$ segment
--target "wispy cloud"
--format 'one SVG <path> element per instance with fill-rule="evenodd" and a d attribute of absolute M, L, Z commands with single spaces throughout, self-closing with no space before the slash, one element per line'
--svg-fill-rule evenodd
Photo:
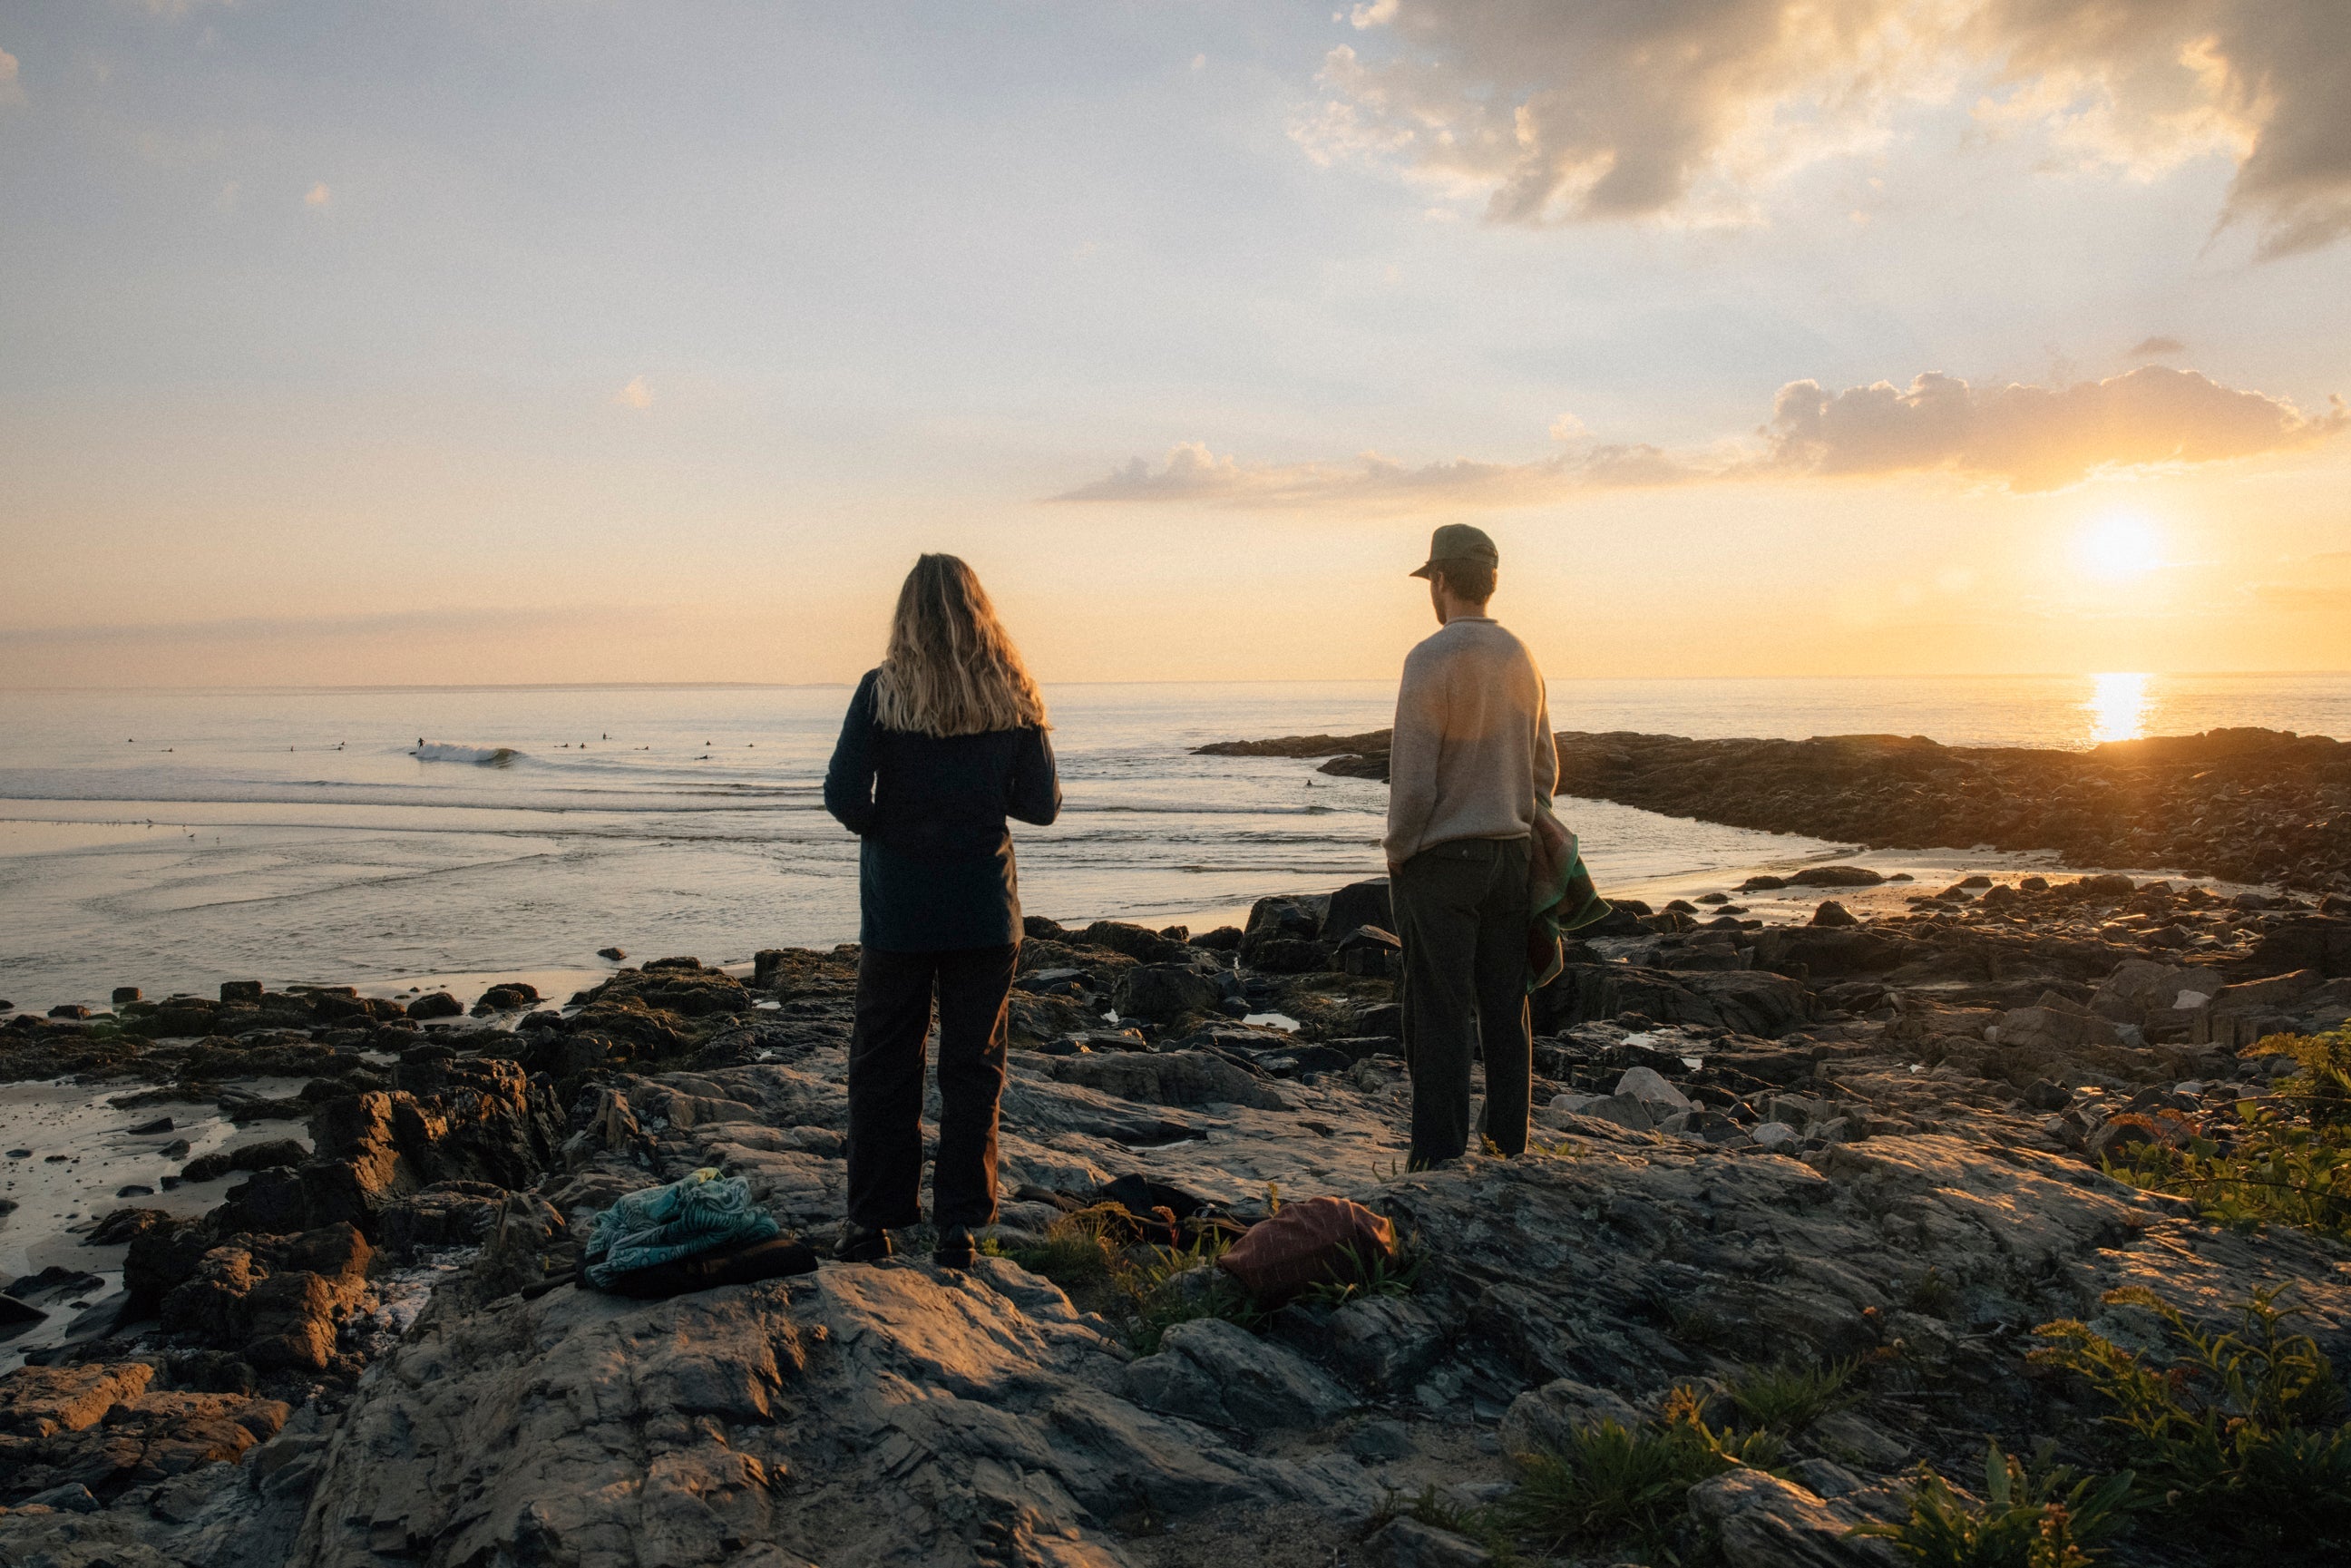
<path fill-rule="evenodd" d="M 2187 345 L 2177 338 L 2163 335 L 2147 337 L 2128 350 L 2126 357 L 2135 360 L 2170 357 L 2187 352 Z"/>
<path fill-rule="evenodd" d="M 1581 490 L 1678 484 L 1710 476 L 1709 471 L 1652 446 L 1601 446 L 1517 465 L 1459 459 L 1413 466 L 1368 452 L 1350 465 L 1312 462 L 1252 465 L 1217 455 L 1202 443 L 1182 443 L 1173 448 L 1156 470 L 1138 457 L 1103 480 L 1051 497 L 1064 502 L 1187 501 L 1251 509 L 1295 509 L 1331 506 L 1412 512 L 1446 507 L 1504 507 L 1539 504 Z"/>
<path fill-rule="evenodd" d="M 1740 480 L 1836 478 L 1940 472 L 2025 492 L 2056 489 L 2104 472 L 2197 465 L 2295 450 L 2328 438 L 2351 422 L 2339 397 L 2324 414 L 2305 414 L 2289 401 L 2222 386 L 2199 373 L 2147 365 L 2117 377 L 2057 388 L 2012 384 L 1980 388 L 1939 372 L 1918 376 L 1905 389 L 1883 382 L 1831 392 L 1811 380 L 1782 386 L 1758 436 L 1680 454 L 1652 444 L 1605 444 L 1575 440 L 1568 451 L 1519 465 L 1459 459 L 1414 465 L 1371 452 L 1348 464 L 1309 461 L 1248 465 L 1195 441 L 1176 444 L 1156 468 L 1137 457 L 1103 479 L 1050 497 L 1064 503 L 1189 503 L 1245 509 L 1290 510 L 1337 507 L 1402 513 L 1521 507 L 1557 502 L 1586 492 Z"/>
<path fill-rule="evenodd" d="M 628 383 L 613 395 L 612 403 L 636 410 L 649 409 L 653 402 L 653 395 L 644 377 L 641 375 L 632 379 Z"/>
<path fill-rule="evenodd" d="M 302 199 L 305 204 L 313 208 L 323 208 L 332 201 L 332 193 L 329 186 L 323 182 L 315 183 L 304 195 Z"/>
<path fill-rule="evenodd" d="M 17 57 L 5 50 L 0 50 L 0 105 L 21 104 L 25 99 L 20 79 L 20 66 Z"/>
<path fill-rule="evenodd" d="M 1292 132 L 1314 157 L 1385 160 L 1418 176 L 1483 193 L 1490 220 L 1520 224 L 1651 216 L 1738 216 L 1756 187 L 1808 162 L 1885 145 L 1905 101 L 1949 97 L 1966 78 L 1994 79 L 1977 116 L 1990 129 L 2034 126 L 2074 159 L 2149 178 L 2196 156 L 2226 155 L 2239 165 L 2223 217 L 2258 224 L 2267 256 L 2312 247 L 2351 234 L 2351 124 L 2345 121 L 2343 62 L 2351 57 L 2351 8 L 2339 0 L 1648 0 L 1637 5 L 1535 5 L 1524 0 L 1378 0 L 1349 13 L 1374 57 L 1343 46 L 1324 61 L 1325 100 L 1300 119 Z"/>

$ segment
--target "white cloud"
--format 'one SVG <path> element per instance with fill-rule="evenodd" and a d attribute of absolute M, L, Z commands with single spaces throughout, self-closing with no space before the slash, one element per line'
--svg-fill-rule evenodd
<path fill-rule="evenodd" d="M 1656 216 L 1715 221 L 1751 214 L 1754 190 L 1793 167 L 1886 142 L 1902 101 L 1947 98 L 1969 76 L 1994 83 L 1976 111 L 1987 129 L 2035 128 L 2067 157 L 2148 179 L 2199 155 L 2225 154 L 2239 165 L 2223 217 L 2256 223 L 2268 256 L 2321 245 L 2351 232 L 2351 5 L 2337 0 L 1660 0 L 1609 5 L 1531 0 L 1377 0 L 1349 14 L 1377 58 L 1342 46 L 1324 61 L 1329 99 L 1293 126 L 1293 134 L 1319 162 L 1354 157 L 1391 162 L 1417 177 L 1484 196 L 1489 219 L 1516 223 Z"/>
<path fill-rule="evenodd" d="M 643 376 L 635 377 L 616 393 L 611 400 L 614 404 L 638 410 L 649 409 L 653 402 L 653 395 Z"/>
<path fill-rule="evenodd" d="M 1196 442 L 1178 443 L 1156 469 L 1138 457 L 1099 481 L 1051 497 L 1058 502 L 1182 502 L 1251 510 L 1348 509 L 1410 513 L 1552 504 L 1589 491 L 1741 480 L 1833 478 L 1938 472 L 2027 492 L 2059 488 L 2101 473 L 2189 465 L 2295 450 L 2329 438 L 2351 423 L 2339 398 L 2323 414 L 2306 415 L 2288 401 L 2221 386 L 2199 373 L 2149 365 L 2112 379 L 2056 388 L 2015 384 L 1976 388 L 1958 378 L 1929 372 L 1902 390 L 1884 382 L 1832 392 L 1807 380 L 1782 386 L 1758 439 L 1678 454 L 1649 444 L 1582 445 L 1580 421 L 1564 439 L 1580 439 L 1577 448 L 1530 463 L 1503 464 L 1458 459 L 1414 466 L 1372 452 L 1347 465 L 1311 461 L 1247 465 Z"/>
<path fill-rule="evenodd" d="M 24 95 L 19 78 L 19 60 L 5 50 L 0 50 L 0 105 L 16 104 L 24 102 Z"/>
<path fill-rule="evenodd" d="M 302 199 L 305 204 L 313 208 L 320 208 L 329 204 L 333 197 L 329 188 L 323 181 L 316 183 L 304 194 Z"/>

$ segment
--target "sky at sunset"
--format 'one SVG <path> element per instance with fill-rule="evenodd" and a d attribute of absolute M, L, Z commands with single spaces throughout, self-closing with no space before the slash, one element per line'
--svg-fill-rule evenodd
<path fill-rule="evenodd" d="M 1501 545 L 1499 614 L 1559 676 L 2351 669 L 2351 7 L 2339 0 L 1388 0 L 1344 6 L 1234 0 L 815 5 L 556 0 L 92 0 L 0 8 L 0 685 L 852 679 L 878 656 L 888 601 L 916 551 L 951 549 L 977 565 L 1040 675 L 1058 680 L 1388 676 L 1430 620 L 1413 567 L 1436 523 L 1474 520 Z"/>

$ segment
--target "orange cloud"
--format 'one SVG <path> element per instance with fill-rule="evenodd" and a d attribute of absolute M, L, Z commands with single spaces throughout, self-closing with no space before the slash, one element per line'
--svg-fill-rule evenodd
<path fill-rule="evenodd" d="M 2028 492 L 2059 488 L 2101 472 L 2199 465 L 2294 450 L 2325 440 L 2351 421 L 2339 397 L 2324 414 L 2306 415 L 2289 401 L 2220 385 L 2199 373 L 2149 365 L 2114 378 L 2058 388 L 2012 384 L 1980 389 L 1940 372 L 1920 375 L 1905 390 L 1886 382 L 1830 392 L 1810 380 L 1782 387 L 1760 443 L 1730 443 L 1680 455 L 1652 444 L 1592 444 L 1525 464 L 1457 460 L 1412 465 L 1373 453 L 1346 465 L 1313 461 L 1248 465 L 1196 442 L 1179 443 L 1156 469 L 1138 457 L 1102 479 L 1050 497 L 1057 502 L 1186 502 L 1241 509 L 1291 510 L 1333 507 L 1404 513 L 1468 508 L 1497 509 L 1553 503 L 1584 492 L 1723 481 L 1943 472 Z"/>
<path fill-rule="evenodd" d="M 2288 401 L 2221 386 L 2197 372 L 2147 366 L 2108 380 L 2054 388 L 2014 384 L 1978 390 L 1959 379 L 1929 372 L 1901 391 L 1886 382 L 1830 393 L 1808 380 L 1781 389 L 1768 430 L 1775 468 L 1823 475 L 1883 474 L 1939 469 L 1998 479 L 2024 492 L 2059 488 L 2100 470 L 2200 464 L 2291 450 L 2333 435 L 2349 419 L 2338 398 L 2325 415 L 2306 416 Z"/>

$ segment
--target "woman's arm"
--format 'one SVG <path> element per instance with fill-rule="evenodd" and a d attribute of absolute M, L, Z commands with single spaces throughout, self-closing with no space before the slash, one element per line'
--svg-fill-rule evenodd
<path fill-rule="evenodd" d="M 1020 730 L 1006 804 L 1007 814 L 1018 820 L 1038 825 L 1049 825 L 1057 818 L 1062 799 L 1055 760 L 1047 733 L 1040 727 L 1028 727 Z"/>
<path fill-rule="evenodd" d="M 874 825 L 874 687 L 878 672 L 868 672 L 852 698 L 824 780 L 823 798 L 827 810 L 849 831 L 862 837 Z"/>

